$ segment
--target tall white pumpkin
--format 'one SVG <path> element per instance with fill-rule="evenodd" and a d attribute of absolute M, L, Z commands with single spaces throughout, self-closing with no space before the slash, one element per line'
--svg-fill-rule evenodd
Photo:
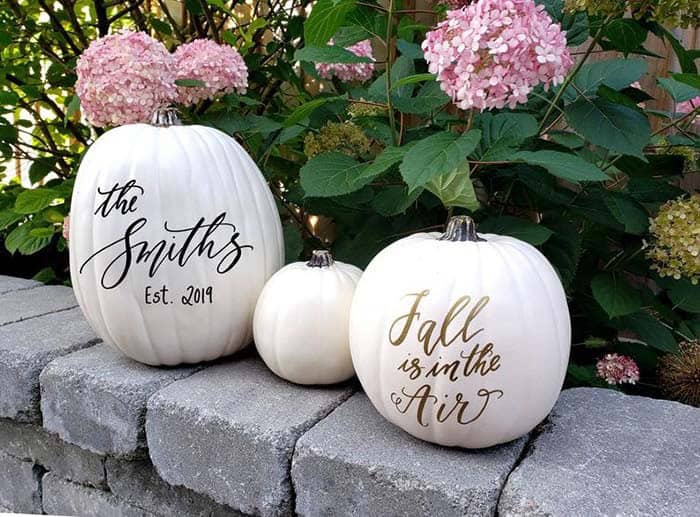
<path fill-rule="evenodd" d="M 512 237 L 488 234 L 477 235 L 471 218 L 463 216 L 451 219 L 446 234 L 417 234 L 396 242 L 379 253 L 368 266 L 356 289 L 350 316 L 350 343 L 355 370 L 369 398 L 382 415 L 414 436 L 442 445 L 481 448 L 510 441 L 528 432 L 547 416 L 557 399 L 565 376 L 570 347 L 570 320 L 564 291 L 556 273 L 544 256 L 532 246 Z"/>
<path fill-rule="evenodd" d="M 315 250 L 309 262 L 298 262 L 285 266 L 270 279 L 262 291 L 255 311 L 254 324 L 255 345 L 267 366 L 278 376 L 299 384 L 331 384 L 345 381 L 354 375 L 348 339 L 348 323 L 351 304 L 355 287 L 362 274 L 361 270 L 353 265 L 335 261 L 327 250 Z"/>
<path fill-rule="evenodd" d="M 99 337 L 131 358 L 152 365 L 170 365 L 210 360 L 236 352 L 251 342 L 254 305 L 266 281 L 283 263 L 284 248 L 280 221 L 271 192 L 255 163 L 233 139 L 213 128 L 201 126 L 180 126 L 172 111 L 162 110 L 155 114 L 153 124 L 137 124 L 118 127 L 102 135 L 86 153 L 80 166 L 72 198 L 69 242 L 71 279 L 80 307 Z"/>

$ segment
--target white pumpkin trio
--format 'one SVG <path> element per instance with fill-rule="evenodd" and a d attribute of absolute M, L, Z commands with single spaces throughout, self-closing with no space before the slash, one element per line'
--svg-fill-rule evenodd
<path fill-rule="evenodd" d="M 510 441 L 528 432 L 550 413 L 563 383 L 570 346 L 570 323 L 564 291 L 552 266 L 535 248 L 512 237 L 476 233 L 472 219 L 465 216 L 452 218 L 445 234 L 416 234 L 391 244 L 373 259 L 364 273 L 356 267 L 338 262 L 326 251 L 314 251 L 310 261 L 282 266 L 284 249 L 280 221 L 272 195 L 256 164 L 234 140 L 213 128 L 181 125 L 167 108 L 154 115 L 154 123 L 124 126 L 107 132 L 88 150 L 80 167 L 72 201 L 69 245 L 72 283 L 84 315 L 101 338 L 134 359 L 154 366 L 208 361 L 241 350 L 253 337 L 261 358 L 276 375 L 299 384 L 332 384 L 350 379 L 355 372 L 372 403 L 384 417 L 418 438 L 445 445 L 480 448 Z"/>

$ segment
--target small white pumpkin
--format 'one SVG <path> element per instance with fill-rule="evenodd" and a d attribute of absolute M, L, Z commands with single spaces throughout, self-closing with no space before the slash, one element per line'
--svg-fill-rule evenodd
<path fill-rule="evenodd" d="M 354 375 L 348 340 L 348 322 L 350 308 L 355 287 L 362 274 L 360 268 L 334 260 L 330 252 L 323 250 L 314 250 L 309 263 L 298 262 L 287 265 L 275 274 L 264 287 L 257 304 L 254 319 L 254 340 L 260 355 L 268 367 L 279 376 L 297 384 L 334 384 L 348 379 Z"/>
<path fill-rule="evenodd" d="M 532 246 L 509 236 L 476 233 L 473 221 L 465 215 L 451 219 L 446 234 L 417 234 L 396 242 L 379 253 L 368 266 L 355 292 L 350 319 L 350 339 L 353 362 L 359 379 L 369 398 L 382 415 L 414 436 L 443 445 L 482 448 L 510 441 L 528 432 L 547 416 L 559 395 L 566 371 L 570 347 L 570 320 L 564 291 L 555 271 L 543 255 Z"/>
<path fill-rule="evenodd" d="M 180 126 L 172 110 L 164 109 L 155 114 L 153 124 L 126 125 L 106 132 L 89 148 L 80 166 L 72 199 L 69 242 L 71 277 L 75 294 L 85 316 L 99 336 L 131 358 L 152 365 L 170 365 L 210 360 L 236 352 L 251 342 L 254 305 L 267 279 L 282 266 L 284 250 L 280 220 L 271 192 L 255 163 L 232 138 L 213 128 L 201 126 Z"/>

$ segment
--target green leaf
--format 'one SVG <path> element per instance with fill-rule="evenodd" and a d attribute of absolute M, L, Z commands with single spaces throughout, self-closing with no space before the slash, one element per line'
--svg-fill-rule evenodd
<path fill-rule="evenodd" d="M 575 278 L 582 250 L 581 241 L 581 236 L 576 226 L 566 221 L 557 220 L 546 222 L 555 232 L 547 241 L 542 248 L 542 251 L 556 269 L 562 283 L 567 288 Z"/>
<path fill-rule="evenodd" d="M 176 85 L 182 87 L 206 87 L 206 83 L 202 80 L 190 79 L 176 79 L 175 82 Z"/>
<path fill-rule="evenodd" d="M 383 173 L 395 164 L 401 162 L 411 146 L 398 147 L 388 146 L 375 158 L 373 162 L 369 163 L 360 176 L 360 179 L 365 179 L 372 180 Z"/>
<path fill-rule="evenodd" d="M 402 185 L 389 185 L 381 190 L 372 201 L 372 206 L 377 212 L 386 217 L 397 215 L 405 212 L 410 205 L 414 203 L 424 190 L 418 188 L 409 194 L 407 187 Z"/>
<path fill-rule="evenodd" d="M 686 73 L 680 74 L 673 74 L 673 78 L 678 81 L 686 84 L 696 89 L 700 89 L 700 75 L 696 74 Z"/>
<path fill-rule="evenodd" d="M 593 164 L 576 155 L 555 151 L 542 150 L 533 152 L 527 151 L 518 152 L 513 155 L 512 159 L 516 161 L 522 161 L 532 165 L 539 166 L 545 168 L 550 174 L 572 182 L 585 181 L 604 181 L 610 178 L 606 174 Z"/>
<path fill-rule="evenodd" d="M 438 197 L 445 207 L 462 207 L 473 212 L 480 207 L 469 173 L 468 165 L 465 163 L 459 166 L 449 173 L 432 179 L 426 184 L 426 188 L 436 196 Z"/>
<path fill-rule="evenodd" d="M 602 99 L 587 100 L 583 98 L 565 107 L 566 118 L 572 128 L 592 143 L 613 151 L 643 158 L 643 148 L 651 140 L 651 133 L 648 119 L 641 113 L 635 109 L 612 103 Z"/>
<path fill-rule="evenodd" d="M 646 40 L 648 31 L 635 20 L 628 18 L 618 18 L 610 22 L 605 28 L 604 34 L 613 44 L 617 49 L 626 54 L 639 48 Z"/>
<path fill-rule="evenodd" d="M 10 106 L 14 107 L 19 100 L 19 96 L 15 93 L 11 91 L 0 91 L 0 105 L 5 106 Z"/>
<path fill-rule="evenodd" d="M 567 375 L 572 379 L 579 384 L 590 385 L 596 383 L 597 378 L 594 366 L 581 366 L 570 362 L 567 368 Z"/>
<path fill-rule="evenodd" d="M 694 285 L 688 280 L 683 279 L 674 281 L 668 291 L 668 294 L 675 307 L 679 308 L 687 312 L 696 313 L 696 314 L 700 313 L 700 286 Z"/>
<path fill-rule="evenodd" d="M 646 71 L 647 65 L 642 59 L 614 59 L 612 60 L 600 61 L 585 64 L 573 80 L 573 84 L 585 95 L 594 95 L 600 86 L 604 85 L 615 90 L 619 90 L 628 86 L 641 78 Z"/>
<path fill-rule="evenodd" d="M 420 82 L 435 81 L 435 75 L 430 73 L 421 73 L 407 76 L 400 79 L 395 83 L 392 84 L 392 90 L 394 90 L 401 86 L 408 84 L 412 84 Z"/>
<path fill-rule="evenodd" d="M 638 235 L 646 233 L 648 226 L 648 221 L 649 215 L 643 207 L 630 196 L 617 192 L 611 192 L 605 191 L 604 202 L 617 221 L 624 225 L 626 232 Z"/>
<path fill-rule="evenodd" d="M 233 17 L 237 16 L 227 7 L 227 6 L 224 2 L 224 0 L 206 0 L 207 3 L 212 6 L 216 7 L 227 14 Z"/>
<path fill-rule="evenodd" d="M 696 96 L 700 96 L 700 89 L 695 88 L 683 82 L 668 78 L 658 78 L 657 80 L 660 86 L 670 94 L 674 101 L 679 102 L 683 102 L 695 98 Z"/>
<path fill-rule="evenodd" d="M 446 131 L 440 132 L 417 142 L 407 153 L 400 166 L 402 176 L 408 185 L 410 191 L 422 186 L 435 177 L 450 173 L 466 160 L 467 156 L 475 149 L 481 137 L 481 131 L 474 129 L 461 135 Z"/>
<path fill-rule="evenodd" d="M 28 237 L 30 229 L 29 224 L 25 223 L 17 227 L 6 236 L 4 244 L 7 250 L 10 254 L 14 254 L 18 250 L 20 246 Z"/>
<path fill-rule="evenodd" d="M 30 166 L 29 171 L 29 179 L 32 184 L 39 182 L 52 171 L 56 163 L 56 158 L 42 157 L 34 160 Z"/>
<path fill-rule="evenodd" d="M 550 140 L 560 145 L 568 148 L 573 150 L 582 148 L 585 144 L 585 140 L 578 135 L 574 133 L 563 131 L 551 131 L 547 133 L 550 139 Z"/>
<path fill-rule="evenodd" d="M 300 170 L 301 185 L 307 197 L 328 197 L 346 194 L 358 190 L 371 180 L 366 178 L 359 178 L 367 164 L 360 163 L 346 155 L 336 152 L 319 154 L 307 162 Z"/>
<path fill-rule="evenodd" d="M 671 332 L 658 320 L 645 312 L 640 311 L 621 318 L 619 324 L 619 329 L 628 329 L 632 331 L 645 343 L 649 346 L 658 350 L 671 353 L 678 351 L 678 346 Z"/>
<path fill-rule="evenodd" d="M 371 59 L 367 57 L 359 56 L 339 46 L 327 46 L 323 47 L 319 46 L 316 47 L 308 46 L 296 51 L 294 56 L 294 60 L 299 61 L 307 61 L 317 63 L 372 63 Z"/>
<path fill-rule="evenodd" d="M 662 26 L 658 25 L 659 30 L 671 45 L 677 57 L 683 73 L 688 74 L 697 74 L 698 70 L 694 62 L 695 60 L 689 51 L 685 49 L 683 45 L 674 35 L 674 34 Z"/>
<path fill-rule="evenodd" d="M 52 237 L 55 232 L 55 228 L 52 226 L 50 227 L 42 227 L 32 228 L 29 232 L 29 236 L 34 237 L 40 238 L 47 237 Z"/>
<path fill-rule="evenodd" d="M 150 16 L 150 22 L 152 26 L 158 33 L 166 35 L 172 35 L 172 28 L 169 23 L 163 21 L 154 16 Z"/>
<path fill-rule="evenodd" d="M 442 91 L 438 82 L 432 81 L 424 84 L 415 97 L 393 98 L 394 107 L 400 111 L 407 114 L 427 114 L 435 111 L 442 107 L 450 101 L 450 97 Z"/>
<path fill-rule="evenodd" d="M 529 114 L 517 113 L 503 113 L 493 116 L 486 114 L 482 116 L 483 146 L 484 150 L 480 157 L 481 160 L 490 161 L 508 160 L 519 144 L 538 133 L 538 123 L 536 118 Z"/>
<path fill-rule="evenodd" d="M 67 106 L 66 112 L 65 114 L 66 120 L 76 114 L 80 108 L 80 100 L 77 95 L 73 95 L 70 101 Z"/>
<path fill-rule="evenodd" d="M 405 77 L 413 75 L 415 71 L 415 65 L 413 60 L 405 56 L 400 56 L 393 64 L 391 70 L 391 78 L 392 84 L 399 81 Z M 373 82 L 368 89 L 370 99 L 382 102 L 386 102 L 386 72 L 385 72 Z M 405 84 L 395 90 L 393 95 L 398 98 L 406 98 L 411 96 L 414 90 L 414 84 Z"/>
<path fill-rule="evenodd" d="M 52 267 L 45 267 L 35 274 L 31 279 L 43 283 L 48 283 L 57 279 L 56 275 Z"/>
<path fill-rule="evenodd" d="M 636 312 L 641 308 L 642 300 L 639 292 L 629 286 L 622 276 L 609 273 L 600 273 L 593 278 L 591 282 L 591 286 L 594 298 L 605 311 L 611 319 L 616 317 L 623 316 Z"/>
<path fill-rule="evenodd" d="M 4 230 L 9 226 L 23 219 L 25 215 L 19 214 L 11 210 L 4 210 L 0 212 L 0 230 Z"/>
<path fill-rule="evenodd" d="M 312 114 L 319 107 L 331 101 L 342 99 L 347 99 L 347 95 L 343 96 L 335 96 L 319 97 L 303 104 L 295 108 L 294 110 L 285 120 L 283 124 L 284 127 L 289 127 L 293 126 Z"/>
<path fill-rule="evenodd" d="M 356 7 L 354 0 L 318 0 L 314 6 L 304 25 L 304 34 L 306 44 L 312 46 L 325 46 L 336 32 L 343 24 L 347 15 Z"/>
<path fill-rule="evenodd" d="M 416 59 L 423 59 L 424 54 L 419 44 L 409 42 L 403 39 L 399 39 L 396 44 L 397 48 L 401 54 L 415 60 Z"/>
<path fill-rule="evenodd" d="M 51 189 L 45 188 L 37 188 L 23 191 L 18 196 L 15 202 L 14 210 L 18 213 L 23 214 L 33 214 L 49 206 L 57 197 L 57 193 Z"/>
<path fill-rule="evenodd" d="M 285 263 L 295 262 L 298 258 L 303 249 L 303 240 L 300 232 L 298 228 L 292 224 L 286 223 L 283 226 L 283 233 L 285 248 Z"/>
<path fill-rule="evenodd" d="M 508 235 L 536 246 L 543 244 L 552 236 L 554 232 L 546 227 L 528 220 L 510 216 L 502 216 L 488 219 L 480 223 L 478 228 L 480 233 L 490 233 L 502 235 Z"/>

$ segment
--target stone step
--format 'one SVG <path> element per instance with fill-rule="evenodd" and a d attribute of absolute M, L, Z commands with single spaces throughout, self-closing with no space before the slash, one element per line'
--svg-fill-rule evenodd
<path fill-rule="evenodd" d="M 40 426 L 15 422 L 7 420 L 0 420 L 0 452 L 21 460 L 30 462 L 55 473 L 66 479 L 80 483 L 98 487 L 105 486 L 106 482 L 105 476 L 104 457 L 90 452 L 62 440 L 55 435 L 47 432 Z"/>
<path fill-rule="evenodd" d="M 296 493 L 296 512 L 304 516 L 341 515 L 390 515 L 394 516 L 437 515 L 442 517 L 469 515 L 481 516 L 494 515 L 502 486 L 527 443 L 524 438 L 503 446 L 477 451 L 471 451 L 442 447 L 418 440 L 387 421 L 377 412 L 363 393 L 357 393 L 303 436 L 297 444 L 292 467 L 292 477 Z"/>
<path fill-rule="evenodd" d="M 9 418 L 21 421 L 40 423 L 41 419 L 40 407 L 39 378 L 41 372 L 48 363 L 54 359 L 79 349 L 91 346 L 99 341 L 79 309 L 75 308 L 28 319 L 16 323 L 0 326 L 0 417 Z M 39 289 L 31 289 L 30 294 Z"/>
<path fill-rule="evenodd" d="M 291 459 L 297 439 L 353 393 L 350 386 L 327 388 L 309 388 L 291 384 L 277 377 L 257 358 L 245 358 L 209 368 L 186 379 L 176 382 L 161 390 L 149 400 L 146 426 L 150 456 L 160 475 L 171 484 L 185 486 L 245 513 L 260 515 L 286 515 L 293 510 L 293 494 L 290 476 Z"/>
<path fill-rule="evenodd" d="M 293 386 L 270 372 L 252 350 L 215 363 L 177 368 L 154 368 L 133 362 L 97 340 L 80 313 L 69 288 L 36 286 L 34 282 L 0 277 L 0 418 L 0 494 L 0 510 L 86 515 L 291 515 L 475 515 L 576 517 L 594 515 L 648 516 L 696 515 L 700 504 L 700 410 L 672 402 L 628 396 L 612 390 L 588 388 L 564 390 L 549 419 L 527 438 L 487 450 L 471 451 L 441 447 L 416 440 L 383 419 L 353 383 L 327 388 Z"/>
<path fill-rule="evenodd" d="M 697 516 L 700 508 L 700 410 L 678 403 L 626 395 L 612 390 L 580 388 L 564 391 L 542 431 L 529 446 L 526 457 L 508 478 L 498 507 L 500 516 L 528 516 L 541 515 L 583 517 L 595 515 L 658 516 Z"/>
<path fill-rule="evenodd" d="M 138 454 L 146 445 L 144 426 L 146 406 L 149 397 L 172 382 L 186 377 L 199 370 L 202 366 L 174 368 L 155 368 L 133 361 L 107 345 L 101 344 L 54 360 L 41 372 L 41 406 L 44 427 L 50 432 L 58 434 L 63 440 L 99 454 L 126 455 Z"/>
<path fill-rule="evenodd" d="M 32 280 L 1 275 L 0 276 L 0 295 L 13 291 L 20 290 L 29 289 L 43 285 L 39 282 Z"/>
<path fill-rule="evenodd" d="M 150 517 L 157 515 L 144 509 L 139 508 L 119 499 L 109 492 L 67 481 L 52 473 L 48 473 L 43 476 L 42 483 L 42 496 L 43 508 L 46 513 L 54 515 L 62 515 L 100 517 Z"/>
<path fill-rule="evenodd" d="M 29 289 L 12 290 L 0 295 L 0 326 L 9 324 L 55 312 L 77 307 L 78 303 L 71 288 L 62 286 L 42 286 Z"/>

